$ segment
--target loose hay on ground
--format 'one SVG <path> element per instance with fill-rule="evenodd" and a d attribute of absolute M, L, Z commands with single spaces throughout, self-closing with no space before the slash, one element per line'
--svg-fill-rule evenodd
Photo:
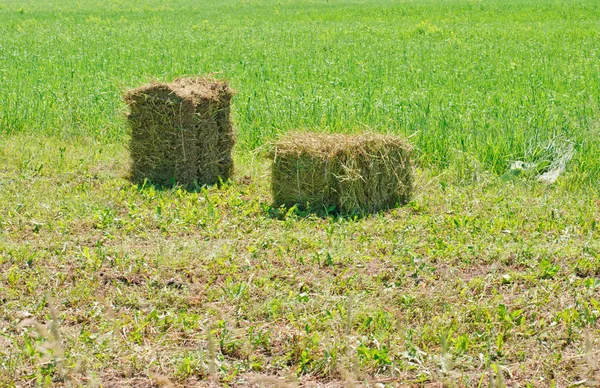
<path fill-rule="evenodd" d="M 272 192 L 275 206 L 290 206 L 298 205 L 307 210 L 322 213 L 332 210 L 344 214 L 365 214 L 387 209 L 409 202 L 413 188 L 413 177 L 410 159 L 410 148 L 406 142 L 398 137 L 376 134 L 348 135 L 329 135 L 309 133 L 293 133 L 279 139 L 273 150 L 272 179 Z"/>
<path fill-rule="evenodd" d="M 136 182 L 142 182 L 146 179 L 158 185 L 171 185 L 175 183 L 192 189 L 195 185 L 214 184 L 229 178 L 233 172 L 233 165 L 231 151 L 235 142 L 233 128 L 230 119 L 230 103 L 233 93 L 226 82 L 200 78 L 180 78 L 171 83 L 154 83 L 131 90 L 125 94 L 124 98 L 131 111 L 128 118 L 132 131 L 130 151 L 132 161 L 131 168 L 131 179 Z"/>

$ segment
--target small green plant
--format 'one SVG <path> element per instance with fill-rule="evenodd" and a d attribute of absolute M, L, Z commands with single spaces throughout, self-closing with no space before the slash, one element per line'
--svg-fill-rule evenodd
<path fill-rule="evenodd" d="M 538 267 L 538 275 L 540 279 L 550 279 L 554 277 L 560 270 L 560 266 L 550 262 L 546 257 L 539 262 Z"/>

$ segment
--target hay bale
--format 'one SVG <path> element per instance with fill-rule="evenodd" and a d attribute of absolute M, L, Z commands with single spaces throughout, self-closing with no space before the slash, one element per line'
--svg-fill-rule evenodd
<path fill-rule="evenodd" d="M 130 147 L 131 161 L 131 179 L 135 182 L 143 182 L 146 178 L 154 184 L 163 185 L 179 184 L 192 189 L 195 185 L 214 184 L 229 178 L 233 172 L 231 153 L 235 140 L 230 117 L 230 103 L 233 93 L 226 82 L 200 78 L 181 78 L 169 83 L 154 83 L 131 90 L 125 94 L 124 99 L 130 109 L 128 120 L 132 130 Z"/>
<path fill-rule="evenodd" d="M 328 135 L 308 133 L 296 133 L 280 138 L 273 149 L 272 180 L 272 191 L 275 207 L 299 205 L 303 208 L 320 213 L 328 212 L 333 206 L 340 214 L 367 214 L 390 208 L 409 201 L 413 188 L 413 178 L 410 157 L 410 148 L 403 140 L 396 137 L 376 134 L 348 135 Z"/>

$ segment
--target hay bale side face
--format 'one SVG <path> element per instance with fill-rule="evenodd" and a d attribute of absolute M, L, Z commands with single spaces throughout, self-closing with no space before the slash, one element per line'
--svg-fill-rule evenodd
<path fill-rule="evenodd" d="M 181 78 L 173 82 L 185 93 L 191 97 L 195 107 L 195 120 L 194 124 L 199 146 L 197 177 L 198 184 L 217 184 L 221 180 L 226 181 L 233 173 L 233 161 L 231 153 L 235 142 L 235 137 L 232 124 L 230 120 L 230 105 L 233 94 L 227 82 L 198 78 Z"/>
<path fill-rule="evenodd" d="M 204 184 L 213 184 L 218 183 L 220 174 L 218 149 L 219 133 L 219 129 L 215 119 L 218 111 L 218 104 L 213 101 L 206 100 L 200 101 L 196 104 L 196 113 L 194 119 L 194 129 L 200 145 L 197 167 L 197 171 L 198 181 Z"/>
<path fill-rule="evenodd" d="M 141 182 L 146 178 L 159 185 L 171 185 L 175 182 L 191 189 L 196 184 L 214 184 L 229 178 L 233 171 L 231 152 L 235 142 L 233 130 L 229 117 L 230 111 L 230 101 L 233 94 L 226 83 L 202 78 L 181 78 L 169 84 L 154 84 L 135 89 L 126 94 L 125 99 L 131 110 L 129 119 L 132 129 L 132 138 L 130 147 L 132 160 L 132 180 Z"/>
<path fill-rule="evenodd" d="M 294 134 L 280 140 L 275 147 L 274 160 L 272 168 L 272 189 L 275 206 L 289 206 L 298 205 L 320 213 L 334 206 L 341 214 L 364 214 L 386 209 L 408 202 L 413 189 L 412 176 L 412 167 L 410 163 L 410 148 L 400 139 L 391 136 L 375 135 L 346 136 L 341 135 Z"/>
<path fill-rule="evenodd" d="M 320 213 L 326 212 L 330 206 L 336 206 L 335 182 L 333 171 L 337 171 L 339 167 L 333 165 L 337 162 L 335 158 L 333 138 L 314 134 L 293 134 L 279 139 L 273 153 L 272 176 L 272 193 L 275 207 L 284 206 L 289 207 L 297 205 L 301 208 Z"/>
<path fill-rule="evenodd" d="M 328 208 L 327 204 L 332 203 L 333 199 L 332 183 L 330 179 L 332 175 L 328 173 L 330 166 L 331 160 L 315 158 L 311 155 L 306 153 L 286 152 L 280 148 L 273 163 L 272 170 L 272 187 L 274 206 L 278 207 L 283 205 L 289 207 L 296 205 L 316 211 L 326 211 Z"/>
<path fill-rule="evenodd" d="M 337 158 L 341 166 L 338 172 L 338 184 L 336 191 L 338 195 L 339 207 L 343 213 L 371 213 L 407 203 L 410 199 L 413 189 L 412 167 L 410 161 L 410 149 L 401 139 L 389 136 L 377 135 L 360 135 L 347 140 L 345 149 L 340 150 Z"/>
<path fill-rule="evenodd" d="M 219 97 L 219 109 L 216 116 L 216 124 L 217 122 L 219 136 L 217 150 L 218 150 L 219 170 L 220 175 L 223 179 L 227 179 L 234 173 L 234 164 L 231 156 L 233 147 L 235 144 L 235 136 L 232 123 L 230 118 L 231 106 L 231 101 L 233 94 L 231 90 L 225 82 L 220 84 L 216 85 Z"/>
<path fill-rule="evenodd" d="M 192 126 L 194 118 L 194 107 L 191 100 L 178 96 L 172 89 L 165 85 L 134 89 L 126 95 L 125 99 L 131 110 L 128 120 L 132 129 L 132 135 L 130 145 L 130 151 L 132 160 L 131 171 L 131 179 L 136 182 L 142 182 L 147 178 L 153 183 L 166 186 L 175 183 L 191 186 L 196 178 L 196 168 L 198 157 L 198 146 Z"/>

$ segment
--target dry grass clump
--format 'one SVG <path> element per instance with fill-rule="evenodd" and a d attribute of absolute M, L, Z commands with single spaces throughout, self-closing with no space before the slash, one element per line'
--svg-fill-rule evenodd
<path fill-rule="evenodd" d="M 235 142 L 230 116 L 230 103 L 233 93 L 226 82 L 202 78 L 181 78 L 169 83 L 153 83 L 128 91 L 123 98 L 131 110 L 128 118 L 132 131 L 130 151 L 132 161 L 131 168 L 131 179 L 136 182 L 141 182 L 147 179 L 155 184 L 162 185 L 180 184 L 189 188 L 199 185 L 218 183 L 220 179 L 226 180 L 233 172 L 233 162 L 230 153 Z"/>
<path fill-rule="evenodd" d="M 321 213 L 333 210 L 343 214 L 367 214 L 390 208 L 409 201 L 413 188 L 413 178 L 410 157 L 410 147 L 400 138 L 377 134 L 347 135 L 329 135 L 309 133 L 294 133 L 279 139 L 273 151 L 272 180 L 272 191 L 275 206 L 288 206 L 299 205 L 308 210 Z"/>

